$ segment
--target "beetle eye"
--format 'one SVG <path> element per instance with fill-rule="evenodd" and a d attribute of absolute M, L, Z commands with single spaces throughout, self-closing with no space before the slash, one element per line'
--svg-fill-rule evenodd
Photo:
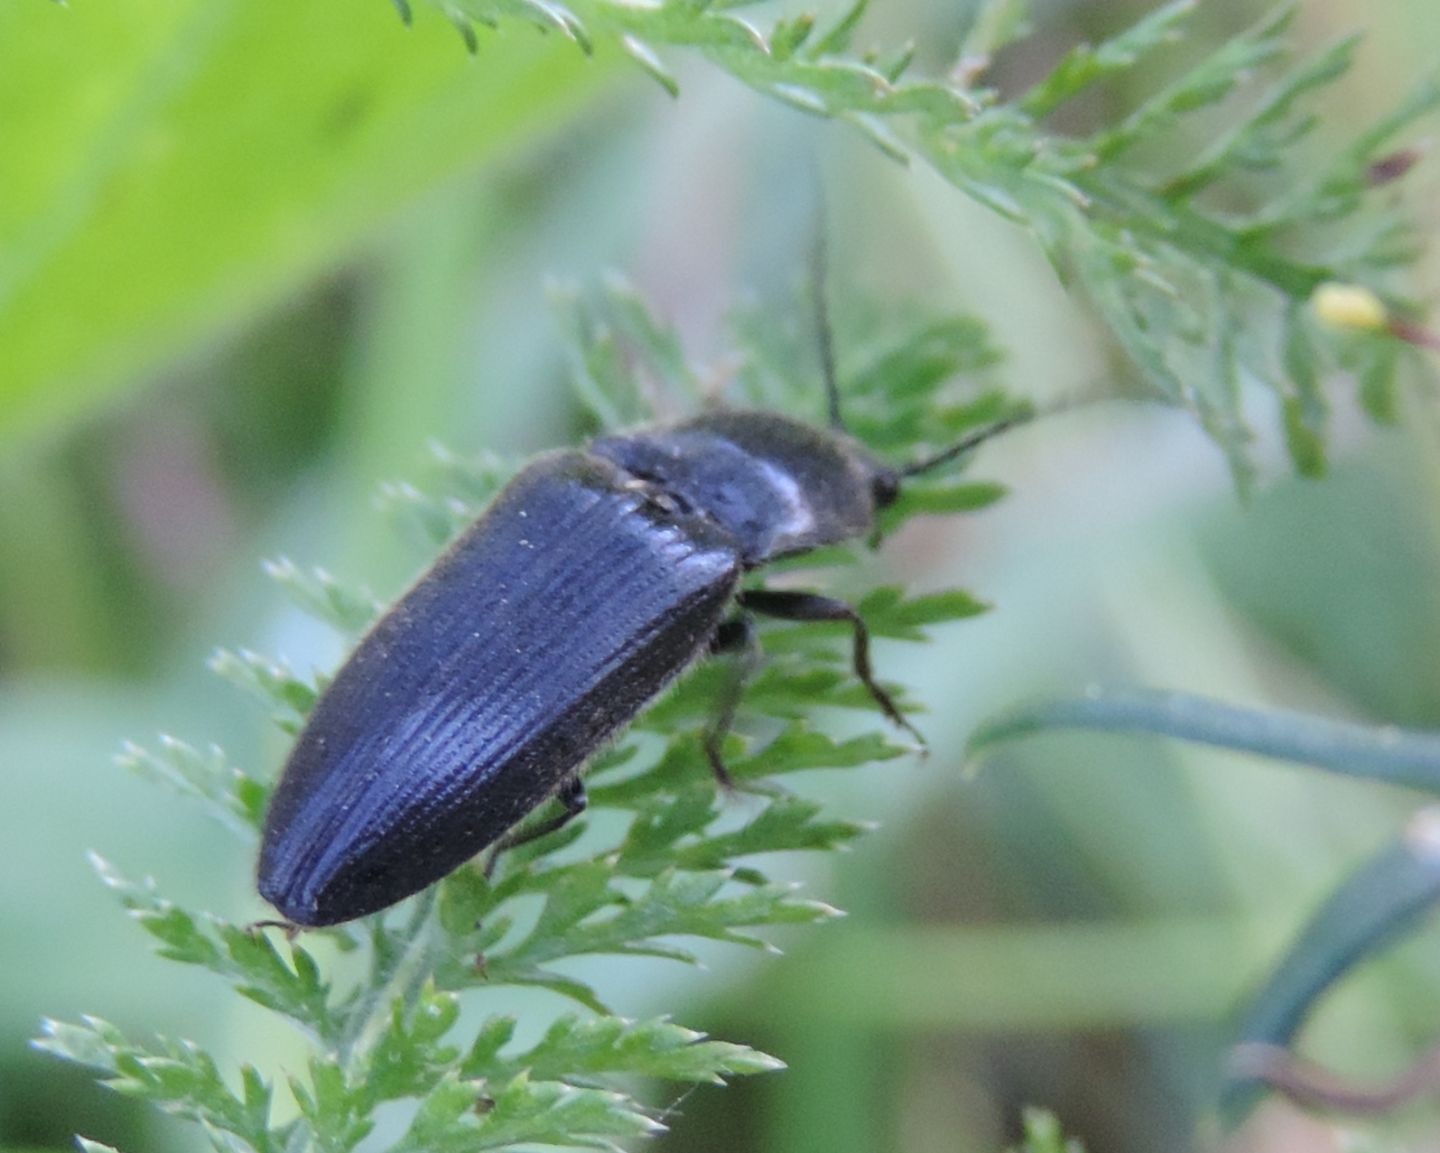
<path fill-rule="evenodd" d="M 872 497 L 877 508 L 884 508 L 894 503 L 900 495 L 900 478 L 898 474 L 889 470 L 884 470 L 876 473 L 872 480 Z"/>

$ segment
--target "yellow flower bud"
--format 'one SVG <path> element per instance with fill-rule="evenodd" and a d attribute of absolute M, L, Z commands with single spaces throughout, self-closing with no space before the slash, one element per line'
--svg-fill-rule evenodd
<path fill-rule="evenodd" d="M 1321 322 L 1334 328 L 1371 331 L 1379 331 L 1388 328 L 1390 320 L 1385 304 L 1374 291 L 1359 285 L 1327 281 L 1317 287 L 1311 297 L 1310 304 L 1315 314 Z"/>

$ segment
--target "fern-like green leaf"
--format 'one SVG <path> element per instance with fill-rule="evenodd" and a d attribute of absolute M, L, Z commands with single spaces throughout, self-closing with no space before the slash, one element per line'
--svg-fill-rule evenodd
<path fill-rule="evenodd" d="M 849 123 L 892 157 L 925 161 L 959 190 L 1032 231 L 1063 278 L 1085 292 L 1145 383 L 1168 402 L 1190 410 L 1221 447 L 1242 489 L 1254 473 L 1243 391 L 1253 383 L 1272 390 L 1296 467 L 1307 474 L 1322 470 L 1328 418 L 1322 388 L 1356 357 L 1353 334 L 1318 327 L 1313 333 L 1314 387 L 1291 378 L 1282 350 L 1314 292 L 1328 281 L 1363 285 L 1406 310 L 1404 272 L 1419 254 L 1412 217 L 1399 202 L 1369 195 L 1393 138 L 1440 105 L 1440 78 L 1428 77 L 1414 94 L 1325 165 L 1296 147 L 1316 124 L 1309 100 L 1348 73 L 1358 41 L 1347 36 L 1306 62 L 1289 63 L 1295 6 L 1289 3 L 1226 42 L 1115 121 L 1081 137 L 1065 137 L 1049 127 L 1050 115 L 1095 85 L 1161 58 L 1184 36 L 1196 0 L 1165 4 L 1104 43 L 1074 47 L 1047 76 L 1013 101 L 966 85 L 984 63 L 967 55 L 945 79 L 916 76 L 906 50 L 883 64 L 884 53 L 850 54 L 866 5 L 857 3 L 827 32 L 816 33 L 808 18 L 782 18 L 765 30 L 735 16 L 727 6 L 670 0 L 638 5 L 621 0 L 574 0 L 561 23 L 596 43 L 614 41 L 673 92 L 676 84 L 658 54 L 667 48 L 696 50 L 737 80 L 794 108 Z M 1407 336 L 1403 322 L 1368 338 L 1390 352 L 1367 357 L 1366 408 L 1389 412 L 1376 398 L 1390 393 Z M 983 56 L 1011 39 L 1027 20 L 1023 3 L 991 4 L 966 45 Z M 528 6 L 510 0 L 442 0 L 447 10 L 499 28 Z M 583 356 L 587 374 L 598 384 L 618 375 L 610 333 L 596 332 Z M 1222 101 L 1244 104 L 1217 138 L 1200 137 L 1201 113 Z M 1189 137 L 1181 164 L 1168 170 L 1145 156 Z M 1212 207 L 1226 202 L 1252 205 L 1242 216 Z M 606 389 L 586 389 L 591 406 Z"/>

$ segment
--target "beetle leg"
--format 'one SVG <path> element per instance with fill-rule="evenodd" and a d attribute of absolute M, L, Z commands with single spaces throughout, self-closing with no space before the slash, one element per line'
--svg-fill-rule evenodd
<path fill-rule="evenodd" d="M 251 923 L 245 927 L 246 931 L 252 933 L 257 933 L 266 929 L 277 929 L 283 932 L 288 942 L 294 942 L 304 927 L 291 921 L 280 919 L 263 919 Z"/>
<path fill-rule="evenodd" d="M 704 751 L 714 774 L 721 786 L 729 791 L 737 788 L 723 761 L 723 743 L 732 728 L 745 685 L 758 669 L 762 656 L 753 622 L 748 616 L 741 615 L 721 623 L 710 643 L 711 654 L 737 654 L 738 659 L 720 697 L 715 714 L 703 737 Z"/>
<path fill-rule="evenodd" d="M 561 787 L 556 796 L 564 810 L 552 818 L 530 827 L 518 827 L 507 833 L 496 842 L 483 871 L 485 878 L 490 878 L 501 853 L 539 839 L 557 831 L 584 812 L 588 806 L 588 798 L 581 778 L 577 775 Z"/>
<path fill-rule="evenodd" d="M 853 607 L 844 601 L 816 594 L 795 591 L 762 589 L 741 591 L 737 599 L 740 606 L 761 614 L 791 621 L 839 621 L 849 623 L 853 631 L 853 667 L 856 675 L 884 713 L 892 722 L 912 735 L 922 746 L 926 745 L 924 737 L 905 717 L 891 697 L 873 678 L 869 656 L 869 631 L 863 620 Z"/>
<path fill-rule="evenodd" d="M 713 655 L 722 655 L 748 651 L 755 648 L 757 640 L 752 619 L 747 616 L 739 615 L 720 623 L 709 644 L 709 652 Z"/>

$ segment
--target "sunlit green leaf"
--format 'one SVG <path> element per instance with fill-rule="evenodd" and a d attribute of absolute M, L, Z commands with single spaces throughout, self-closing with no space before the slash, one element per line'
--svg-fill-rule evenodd
<path fill-rule="evenodd" d="M 536 36 L 509 36 L 478 64 L 467 58 L 442 20 L 426 15 L 405 31 L 388 5 L 325 0 L 304 4 L 142 0 L 119 9 L 103 4 L 14 4 L 0 9 L 0 99 L 7 145 L 0 163 L 0 384 L 0 437 L 49 427 L 203 336 L 248 318 L 361 244 L 384 219 L 425 189 L 518 145 L 579 107 L 611 70 Z"/>

